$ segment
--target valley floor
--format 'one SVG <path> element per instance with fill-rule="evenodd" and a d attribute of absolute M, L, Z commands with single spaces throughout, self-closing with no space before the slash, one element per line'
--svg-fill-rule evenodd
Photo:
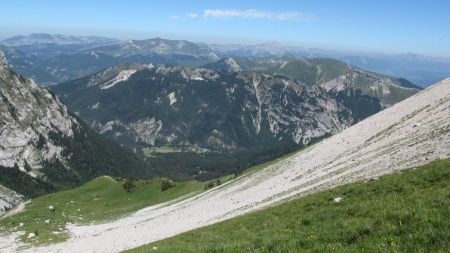
<path fill-rule="evenodd" d="M 370 178 L 374 178 L 397 171 L 429 163 L 431 161 L 450 157 L 450 78 L 423 92 L 393 106 L 293 156 L 272 165 L 262 170 L 248 174 L 193 197 L 171 204 L 161 204 L 142 209 L 127 217 L 104 224 L 80 226 L 68 225 L 71 238 L 64 242 L 36 248 L 25 249 L 24 252 L 117 252 L 160 240 L 197 228 L 206 226 L 270 206 L 292 198 L 332 188 L 336 186 Z M 15 242 L 16 234 L 0 238 L 0 247 L 6 251 L 16 251 L 22 244 Z"/>

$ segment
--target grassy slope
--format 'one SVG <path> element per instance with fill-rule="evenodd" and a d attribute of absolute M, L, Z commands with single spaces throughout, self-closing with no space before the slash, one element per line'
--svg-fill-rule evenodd
<path fill-rule="evenodd" d="M 177 182 L 175 187 L 162 192 L 160 188 L 160 179 L 139 180 L 135 182 L 136 187 L 132 193 L 126 193 L 121 183 L 109 177 L 99 177 L 75 189 L 50 194 L 33 199 L 31 203 L 27 204 L 24 211 L 16 215 L 0 219 L 0 234 L 16 231 L 25 231 L 25 235 L 21 237 L 22 241 L 38 245 L 59 242 L 69 238 L 64 227 L 67 223 L 80 224 L 86 224 L 106 221 L 116 219 L 145 207 L 173 200 L 177 198 L 187 197 L 205 190 L 205 186 L 212 182 L 217 183 L 217 180 L 224 183 L 236 177 L 236 174 L 221 177 L 210 181 L 200 182 L 192 180 L 181 182 Z M 267 167 L 304 149 L 296 151 L 274 160 L 254 166 L 238 174 L 244 176 Z M 26 238 L 29 232 L 37 232 L 38 236 L 34 239 L 30 240 Z M 50 205 L 54 206 L 56 211 L 52 212 L 47 209 Z M 48 225 L 43 224 L 47 219 L 51 220 Z M 24 226 L 20 228 L 19 224 L 24 222 Z"/>
<path fill-rule="evenodd" d="M 433 162 L 419 169 L 412 169 L 386 176 L 371 182 L 358 182 L 308 196 L 278 205 L 274 207 L 186 233 L 132 250 L 129 252 L 448 252 L 450 237 L 450 159 Z M 333 202 L 334 197 L 343 197 L 339 204 Z"/>
<path fill-rule="evenodd" d="M 203 190 L 204 183 L 194 181 L 178 182 L 175 187 L 161 192 L 160 185 L 160 179 L 144 180 L 139 180 L 135 182 L 136 187 L 132 193 L 128 193 L 122 188 L 122 183 L 117 181 L 110 177 L 99 177 L 77 188 L 71 190 L 50 194 L 33 199 L 31 203 L 27 204 L 24 212 L 18 214 L 13 216 L 0 219 L 0 231 L 7 232 L 24 230 L 26 233 L 38 231 L 38 237 L 31 242 L 37 244 L 61 241 L 67 239 L 67 235 L 64 229 L 66 222 L 82 224 L 111 220 L 145 207 L 175 199 L 184 195 L 197 192 Z M 51 205 L 55 207 L 55 212 L 51 212 L 47 207 Z M 49 218 L 51 224 L 45 225 L 43 222 Z M 24 227 L 19 227 L 19 223 L 24 223 Z M 26 236 L 22 236 L 22 240 L 27 241 Z M 61 232 L 60 234 L 53 234 L 54 231 Z"/>

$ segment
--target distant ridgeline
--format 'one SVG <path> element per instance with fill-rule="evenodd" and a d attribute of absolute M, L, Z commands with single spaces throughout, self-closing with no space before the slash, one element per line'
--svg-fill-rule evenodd
<path fill-rule="evenodd" d="M 17 36 L 0 41 L 0 51 L 4 52 L 10 61 L 10 65 L 12 69 L 22 75 L 33 78 L 40 85 L 51 85 L 79 78 L 125 62 L 148 64 L 166 64 L 196 67 L 215 62 L 224 57 L 234 57 L 244 70 L 248 68 L 241 61 L 246 58 L 267 58 L 275 58 L 288 55 L 297 57 L 318 58 L 334 58 L 358 67 L 376 72 L 405 78 L 423 87 L 428 86 L 450 75 L 450 60 L 446 59 L 413 54 L 371 54 L 360 52 L 345 52 L 317 49 L 310 49 L 281 45 L 275 42 L 252 45 L 227 45 L 196 43 L 184 40 L 173 40 L 158 38 L 121 41 L 115 39 L 96 36 L 81 36 L 37 33 L 24 36 Z"/>
<path fill-rule="evenodd" d="M 23 75 L 35 79 L 40 85 L 47 85 L 59 83 L 82 77 L 124 62 L 164 64 L 199 66 L 219 59 L 212 49 L 201 43 L 194 43 L 183 40 L 169 40 L 158 38 L 143 40 L 130 40 L 121 42 L 114 39 L 91 36 L 87 37 L 43 34 L 32 34 L 28 36 L 19 36 L 0 41 L 0 51 L 4 51 L 10 62 L 11 68 Z"/>

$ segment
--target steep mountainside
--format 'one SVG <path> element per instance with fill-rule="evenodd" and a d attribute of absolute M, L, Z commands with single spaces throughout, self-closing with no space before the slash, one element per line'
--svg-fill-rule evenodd
<path fill-rule="evenodd" d="M 212 69 L 225 71 L 254 70 L 258 70 L 271 74 L 284 76 L 302 81 L 307 84 L 315 84 L 319 85 L 352 110 L 356 119 L 360 120 L 396 103 L 418 92 L 420 88 L 411 83 L 406 80 L 389 77 L 354 67 L 338 60 L 318 58 L 308 59 L 285 56 L 283 57 L 247 57 L 225 58 L 217 62 L 208 64 L 204 67 Z"/>
<path fill-rule="evenodd" d="M 216 223 L 276 204 L 293 198 L 310 194 L 353 182 L 373 181 L 383 175 L 426 164 L 431 161 L 450 158 L 450 78 L 449 78 L 417 94 L 358 123 L 331 137 L 261 170 L 251 172 L 203 193 L 181 201 L 148 207 L 121 219 L 107 223 L 92 225 L 69 225 L 70 239 L 62 243 L 27 249 L 23 252 L 117 252 L 153 242 L 208 225 Z M 392 234 L 398 231 L 403 237 L 405 229 L 411 229 L 411 219 L 419 218 L 420 225 L 429 223 L 424 214 L 416 215 L 410 212 L 411 203 L 428 203 L 438 205 L 436 209 L 432 206 L 427 207 L 428 215 L 439 215 L 440 219 L 432 219 L 436 221 L 442 221 L 449 215 L 441 205 L 447 205 L 448 195 L 442 187 L 449 184 L 437 178 L 441 175 L 448 178 L 448 173 L 440 170 L 415 178 L 408 177 L 417 183 L 395 185 L 379 184 L 375 189 L 371 186 L 342 192 L 343 195 L 328 195 L 326 200 L 338 206 L 352 200 L 352 195 L 368 189 L 377 191 L 382 187 L 386 187 L 391 197 L 397 191 L 401 194 L 407 192 L 420 194 L 422 189 L 426 192 L 428 202 L 408 199 L 408 210 L 396 210 L 392 216 L 385 215 L 385 211 L 380 203 L 376 203 L 377 210 L 390 219 L 386 223 L 382 221 L 374 226 L 382 226 L 389 231 L 389 236 L 398 237 Z M 363 235 L 372 236 L 373 227 L 366 228 L 368 220 L 363 220 L 362 226 L 349 231 L 349 242 L 367 239 Z M 13 251 L 21 246 L 17 241 L 17 234 L 0 237 L 0 244 L 5 246 L 6 250 Z M 316 237 L 317 224 L 310 221 L 299 222 L 308 225 L 305 241 L 315 240 L 320 242 L 320 237 Z M 344 217 L 367 216 L 367 212 L 358 212 L 359 208 L 347 208 Z M 446 232 L 436 233 L 436 227 L 444 229 L 446 225 L 437 224 L 433 229 L 434 238 L 444 241 L 447 236 Z M 311 202 L 307 209 L 318 210 L 329 205 L 319 200 Z M 276 243 L 285 242 L 286 228 L 281 226 L 278 234 L 284 235 Z M 385 238 L 377 237 L 372 247 L 378 249 L 380 241 L 387 242 Z M 439 191 L 439 199 L 431 199 L 429 191 Z M 429 247 L 436 247 L 432 239 L 423 239 Z M 419 233 L 421 238 L 428 234 L 428 229 L 425 225 L 425 232 Z M 384 225 L 397 223 L 402 228 L 394 227 Z M 428 189 L 414 187 L 426 184 Z M 341 235 L 334 234 L 333 241 Z M 441 247 L 446 244 L 440 241 L 438 245 Z M 412 226 L 415 232 L 420 228 Z M 392 198 L 388 203 L 392 207 Z M 324 212 L 315 212 L 320 216 Z M 332 224 L 338 224 L 335 219 Z M 356 229 L 356 239 L 353 233 Z M 271 216 L 276 221 L 277 217 Z"/>
<path fill-rule="evenodd" d="M 53 93 L 45 89 L 39 88 L 32 79 L 26 79 L 9 70 L 2 52 L 0 52 L 0 127 L 0 184 L 28 197 L 32 197 L 56 190 L 74 186 L 94 177 L 106 174 L 110 175 L 139 176 L 146 175 L 146 165 L 133 154 L 103 138 L 89 128 L 82 120 L 68 112 L 66 108 Z M 5 201 L 4 195 L 0 195 L 1 200 Z"/>
<path fill-rule="evenodd" d="M 88 122 L 101 133 L 141 153 L 175 153 L 183 151 L 199 153 L 232 152 L 238 153 L 248 151 L 265 151 L 272 155 L 281 154 L 273 151 L 281 147 L 281 153 L 306 144 L 314 140 L 338 132 L 355 122 L 350 111 L 319 87 L 283 77 L 278 77 L 257 72 L 222 73 L 200 68 L 176 67 L 124 64 L 71 82 L 51 87 L 71 109 Z"/>
<path fill-rule="evenodd" d="M 299 198 L 266 209 L 260 210 L 209 226 L 197 229 L 123 253 L 151 253 L 156 247 L 158 252 L 167 253 L 173 252 L 194 253 L 219 252 L 248 253 L 248 249 L 259 249 L 255 252 L 381 252 L 385 251 L 408 252 L 448 252 L 449 241 L 445 239 L 449 235 L 450 219 L 448 219 L 448 194 L 450 190 L 450 159 L 432 162 L 423 166 L 411 168 L 401 172 L 380 177 L 376 180 L 369 180 L 352 183 Z M 227 238 L 218 243 L 217 238 Z M 260 238 L 271 238 L 266 240 Z"/>

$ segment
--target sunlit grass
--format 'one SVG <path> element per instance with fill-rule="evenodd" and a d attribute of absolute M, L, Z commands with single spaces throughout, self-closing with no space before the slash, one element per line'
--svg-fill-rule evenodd
<path fill-rule="evenodd" d="M 358 182 L 304 197 L 280 205 L 203 228 L 198 229 L 135 249 L 129 252 L 448 252 L 450 239 L 450 160 L 433 162 L 420 168 L 392 174 L 370 182 Z M 333 200 L 337 197 L 343 198 L 338 204 Z"/>
<path fill-rule="evenodd" d="M 95 179 L 75 189 L 50 194 L 33 199 L 26 207 L 24 211 L 13 216 L 0 219 L 0 233 L 7 233 L 24 230 L 25 234 L 20 239 L 35 245 L 59 242 L 69 239 L 65 226 L 69 223 L 76 224 L 90 224 L 114 220 L 145 207 L 195 195 L 205 190 L 209 182 L 214 182 L 213 187 L 217 186 L 217 182 L 225 183 L 239 176 L 245 176 L 252 172 L 261 170 L 285 157 L 252 167 L 238 174 L 224 176 L 210 181 L 200 182 L 194 180 L 179 182 L 175 182 L 175 187 L 161 192 L 161 179 L 142 179 L 134 181 L 135 187 L 130 194 L 124 189 L 122 180 L 104 176 Z M 27 239 L 29 233 L 38 234 L 35 238 Z M 55 211 L 48 210 L 48 206 L 53 206 Z M 48 224 L 44 224 L 46 220 L 50 220 Z"/>
<path fill-rule="evenodd" d="M 1 232 L 25 231 L 25 235 L 20 239 L 35 244 L 48 243 L 62 241 L 68 238 L 65 228 L 66 223 L 84 224 L 88 224 L 116 219 L 120 217 L 145 207 L 175 199 L 190 194 L 202 191 L 205 183 L 194 181 L 177 182 L 175 187 L 161 192 L 160 179 L 143 179 L 134 181 L 135 187 L 131 193 L 126 192 L 122 185 L 122 182 L 109 177 L 99 177 L 77 188 L 70 190 L 51 194 L 36 198 L 26 205 L 25 211 L 16 215 L 0 219 Z M 26 239 L 29 233 L 34 233 L 38 235 L 31 240 Z M 49 206 L 53 206 L 55 211 L 49 210 Z M 45 220 L 49 220 L 49 224 L 45 224 Z M 23 226 L 19 225 L 23 222 Z"/>

